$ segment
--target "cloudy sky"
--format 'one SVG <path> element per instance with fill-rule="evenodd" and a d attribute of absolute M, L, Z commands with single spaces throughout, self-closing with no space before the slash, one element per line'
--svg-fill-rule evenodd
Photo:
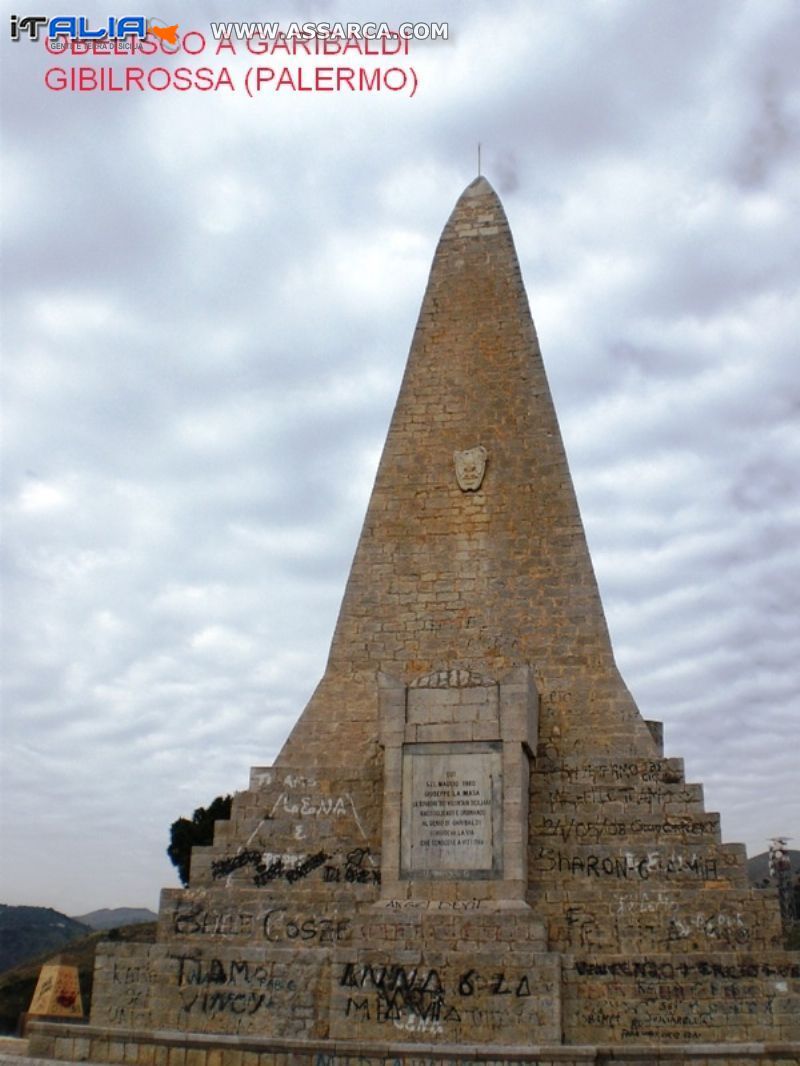
<path fill-rule="evenodd" d="M 456 2 L 281 0 L 264 5 L 199 3 L 150 11 L 106 9 L 91 0 L 75 14 L 147 14 L 206 35 L 207 49 L 196 56 L 63 59 L 30 42 L 9 43 L 8 3 L 2 4 L 4 293 L 2 902 L 53 906 L 72 915 L 103 906 L 156 906 L 159 887 L 178 883 L 164 851 L 171 822 L 219 794 L 246 787 L 249 766 L 269 764 L 319 679 L 438 235 L 457 197 L 476 172 L 476 144 L 512 224 L 620 665 L 645 717 L 665 720 L 667 754 L 684 756 L 689 780 L 705 783 L 707 809 L 722 811 L 723 835 L 757 853 L 778 832 L 800 838 L 798 595 L 800 591 L 800 381 L 798 301 L 800 189 L 800 9 L 797 0 L 464 0 Z M 449 41 L 417 45 L 398 63 L 417 77 L 417 92 L 245 92 L 248 65 L 283 67 L 287 59 L 213 53 L 209 22 L 235 18 L 447 21 Z M 228 67 L 235 89 L 81 93 L 46 88 L 48 68 Z"/>

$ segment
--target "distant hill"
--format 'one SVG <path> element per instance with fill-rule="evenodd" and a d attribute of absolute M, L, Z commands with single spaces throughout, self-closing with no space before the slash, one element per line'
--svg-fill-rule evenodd
<path fill-rule="evenodd" d="M 55 953 L 70 942 L 92 931 L 89 927 L 51 908 L 6 905 L 0 903 L 0 973 L 26 960 L 45 952 Z"/>
<path fill-rule="evenodd" d="M 91 997 L 95 950 L 99 942 L 108 939 L 130 942 L 154 942 L 156 927 L 154 923 L 139 923 L 112 930 L 109 935 L 100 931 L 89 931 L 88 935 L 70 942 L 64 950 L 55 953 L 61 955 L 64 962 L 78 967 L 84 1009 L 88 1011 Z M 11 1034 L 15 1033 L 20 1014 L 29 1008 L 41 968 L 52 956 L 52 952 L 45 953 L 0 975 L 0 1033 Z"/>
<path fill-rule="evenodd" d="M 763 883 L 769 880 L 769 853 L 766 851 L 749 859 L 747 863 L 748 876 L 751 884 L 755 887 L 768 887 Z M 800 850 L 787 850 L 787 854 L 791 862 L 791 877 L 794 878 L 800 875 Z M 775 883 L 771 882 L 773 888 Z"/>
<path fill-rule="evenodd" d="M 123 907 L 111 909 L 104 908 L 78 916 L 73 916 L 73 920 L 91 928 L 95 930 L 105 930 L 133 924 L 153 922 L 157 920 L 157 914 L 147 908 L 127 908 Z"/>

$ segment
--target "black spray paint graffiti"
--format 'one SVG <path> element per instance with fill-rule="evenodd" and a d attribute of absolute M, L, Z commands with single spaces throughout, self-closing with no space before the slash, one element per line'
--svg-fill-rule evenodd
<path fill-rule="evenodd" d="M 479 898 L 446 900 L 404 899 L 392 899 L 382 900 L 376 905 L 389 910 L 433 910 L 455 912 L 479 910 L 485 902 Z"/>
<path fill-rule="evenodd" d="M 270 1009 L 274 1004 L 274 994 L 285 992 L 293 993 L 297 989 L 296 981 L 275 975 L 271 964 L 256 963 L 246 960 L 222 960 L 215 958 L 206 960 L 192 956 L 171 956 L 178 964 L 177 983 L 181 992 L 182 1008 L 186 1013 L 199 1012 L 210 1017 L 221 1014 L 252 1015 L 262 1009 Z"/>
<path fill-rule="evenodd" d="M 600 787 L 588 786 L 584 787 L 574 786 L 569 790 L 555 789 L 550 794 L 553 810 L 568 804 L 583 805 L 601 805 L 612 802 L 627 804 L 636 803 L 643 805 L 649 804 L 653 812 L 659 811 L 666 802 L 690 804 L 698 804 L 701 800 L 701 786 L 690 784 L 679 787 L 653 786 L 628 786 Z"/>
<path fill-rule="evenodd" d="M 256 925 L 256 916 L 252 913 L 234 908 L 208 909 L 200 903 L 189 901 L 179 901 L 172 914 L 172 932 L 179 936 L 253 936 Z"/>
<path fill-rule="evenodd" d="M 364 1020 L 375 1020 L 380 1022 L 400 1020 L 412 1014 L 426 1022 L 437 1022 L 445 1020 L 461 1020 L 455 1008 L 446 1006 L 444 1002 L 444 989 L 436 969 L 425 970 L 413 969 L 409 970 L 399 965 L 376 966 L 347 963 L 340 981 L 341 986 L 376 993 L 375 1003 L 371 1004 L 369 996 L 360 998 L 349 996 L 345 1009 L 345 1015 Z"/>
<path fill-rule="evenodd" d="M 667 819 L 651 820 L 633 819 L 629 821 L 618 821 L 604 817 L 596 821 L 582 821 L 573 817 L 543 818 L 540 831 L 542 835 L 559 837 L 565 844 L 573 840 L 579 843 L 600 843 L 604 838 L 625 837 L 632 834 L 644 834 L 658 841 L 661 837 L 714 836 L 719 825 L 718 818 L 712 817 L 701 819 L 684 815 L 671 821 Z"/>
<path fill-rule="evenodd" d="M 340 980 L 341 987 L 359 990 L 363 995 L 349 994 L 344 1013 L 359 1020 L 396 1023 L 412 1018 L 414 1031 L 442 1032 L 441 1023 L 460 1022 L 465 1012 L 470 1013 L 468 1001 L 477 994 L 493 996 L 530 997 L 532 993 L 527 975 L 510 978 L 502 971 L 485 975 L 472 968 L 461 975 L 449 995 L 437 969 L 411 968 L 393 964 L 379 965 L 347 963 Z M 374 994 L 374 1003 L 370 998 L 369 992 Z"/>
<path fill-rule="evenodd" d="M 304 918 L 287 916 L 287 909 L 279 907 L 268 911 L 264 917 L 263 926 L 265 939 L 274 943 L 286 940 L 312 942 L 322 944 L 339 942 L 350 937 L 350 921 L 346 918 L 308 917 Z"/>
<path fill-rule="evenodd" d="M 626 853 L 622 855 L 575 855 L 540 846 L 536 858 L 537 870 L 542 873 L 556 871 L 576 877 L 648 880 L 652 877 L 672 878 L 676 877 L 715 880 L 719 874 L 716 860 L 692 854 L 688 855 L 674 854 L 665 856 L 656 851 L 643 854 Z"/>
<path fill-rule="evenodd" d="M 380 869 L 367 864 L 368 859 L 371 863 L 369 847 L 360 847 L 350 851 L 346 856 L 344 865 L 326 865 L 323 874 L 323 880 L 327 882 L 342 882 L 379 885 L 381 881 Z"/>
<path fill-rule="evenodd" d="M 216 936 L 259 938 L 272 942 L 287 940 L 322 944 L 339 942 L 349 938 L 351 933 L 349 918 L 321 915 L 279 907 L 251 912 L 233 907 L 218 910 L 205 908 L 201 902 L 180 901 L 172 914 L 172 929 L 176 936 L 191 937 Z"/>
<path fill-rule="evenodd" d="M 249 866 L 254 867 L 253 883 L 259 886 L 284 878 L 290 885 L 306 877 L 314 870 L 323 865 L 330 856 L 323 850 L 289 865 L 282 856 L 275 857 L 268 865 L 263 861 L 263 854 L 259 851 L 250 849 L 233 856 L 214 861 L 211 866 L 212 878 L 217 879 L 227 876 L 236 870 Z"/>
<path fill-rule="evenodd" d="M 254 850 L 245 850 L 235 855 L 211 862 L 212 878 L 218 879 L 248 865 L 256 865 L 261 862 L 261 852 Z"/>
<path fill-rule="evenodd" d="M 538 768 L 538 772 L 556 775 L 567 781 L 594 783 L 598 781 L 624 781 L 631 779 L 646 782 L 683 783 L 683 772 L 677 760 L 631 760 L 605 763 L 593 762 L 568 762 L 563 760 L 543 762 Z"/>
<path fill-rule="evenodd" d="M 216 958 L 205 959 L 192 955 L 171 955 L 178 964 L 178 983 L 180 987 L 187 985 L 251 985 L 272 990 L 284 988 L 292 992 L 296 986 L 292 979 L 285 980 L 274 977 L 272 963 L 255 963 L 248 960 L 224 960 Z"/>
<path fill-rule="evenodd" d="M 645 959 L 637 961 L 625 961 L 605 963 L 595 963 L 584 960 L 575 960 L 575 971 L 579 976 L 605 976 L 625 977 L 637 980 L 646 979 L 669 980 L 694 976 L 731 980 L 750 980 L 760 977 L 779 977 L 800 978 L 800 964 L 791 962 L 774 964 L 763 962 L 749 962 L 724 964 L 702 960 L 689 962 L 670 962 Z"/>

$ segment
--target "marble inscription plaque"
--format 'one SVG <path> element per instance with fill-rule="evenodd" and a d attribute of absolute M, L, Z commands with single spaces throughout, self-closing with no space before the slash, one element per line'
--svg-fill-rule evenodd
<path fill-rule="evenodd" d="M 401 829 L 401 876 L 408 878 L 498 877 L 502 875 L 502 844 L 501 840 L 502 794 L 501 752 L 499 743 L 454 743 L 406 745 L 403 755 L 403 799 Z"/>

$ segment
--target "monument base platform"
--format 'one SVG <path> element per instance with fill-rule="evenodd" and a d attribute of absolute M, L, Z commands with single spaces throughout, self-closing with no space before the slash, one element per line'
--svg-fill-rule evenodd
<path fill-rule="evenodd" d="M 30 1025 L 29 1055 L 38 1059 L 134 1066 L 434 1066 L 439 1063 L 463 1066 L 485 1062 L 497 1066 L 521 1062 L 538 1066 L 581 1066 L 623 1063 L 632 1066 L 685 1063 L 694 1066 L 745 1066 L 768 1063 L 778 1066 L 797 1066 L 800 1062 L 800 1042 L 768 1043 L 660 1045 L 648 1044 L 623 1046 L 597 1045 L 480 1046 L 409 1043 L 374 1044 L 357 1041 L 305 1041 L 264 1037 L 191 1034 L 172 1031 L 151 1031 L 109 1029 L 93 1026 L 37 1022 Z"/>

